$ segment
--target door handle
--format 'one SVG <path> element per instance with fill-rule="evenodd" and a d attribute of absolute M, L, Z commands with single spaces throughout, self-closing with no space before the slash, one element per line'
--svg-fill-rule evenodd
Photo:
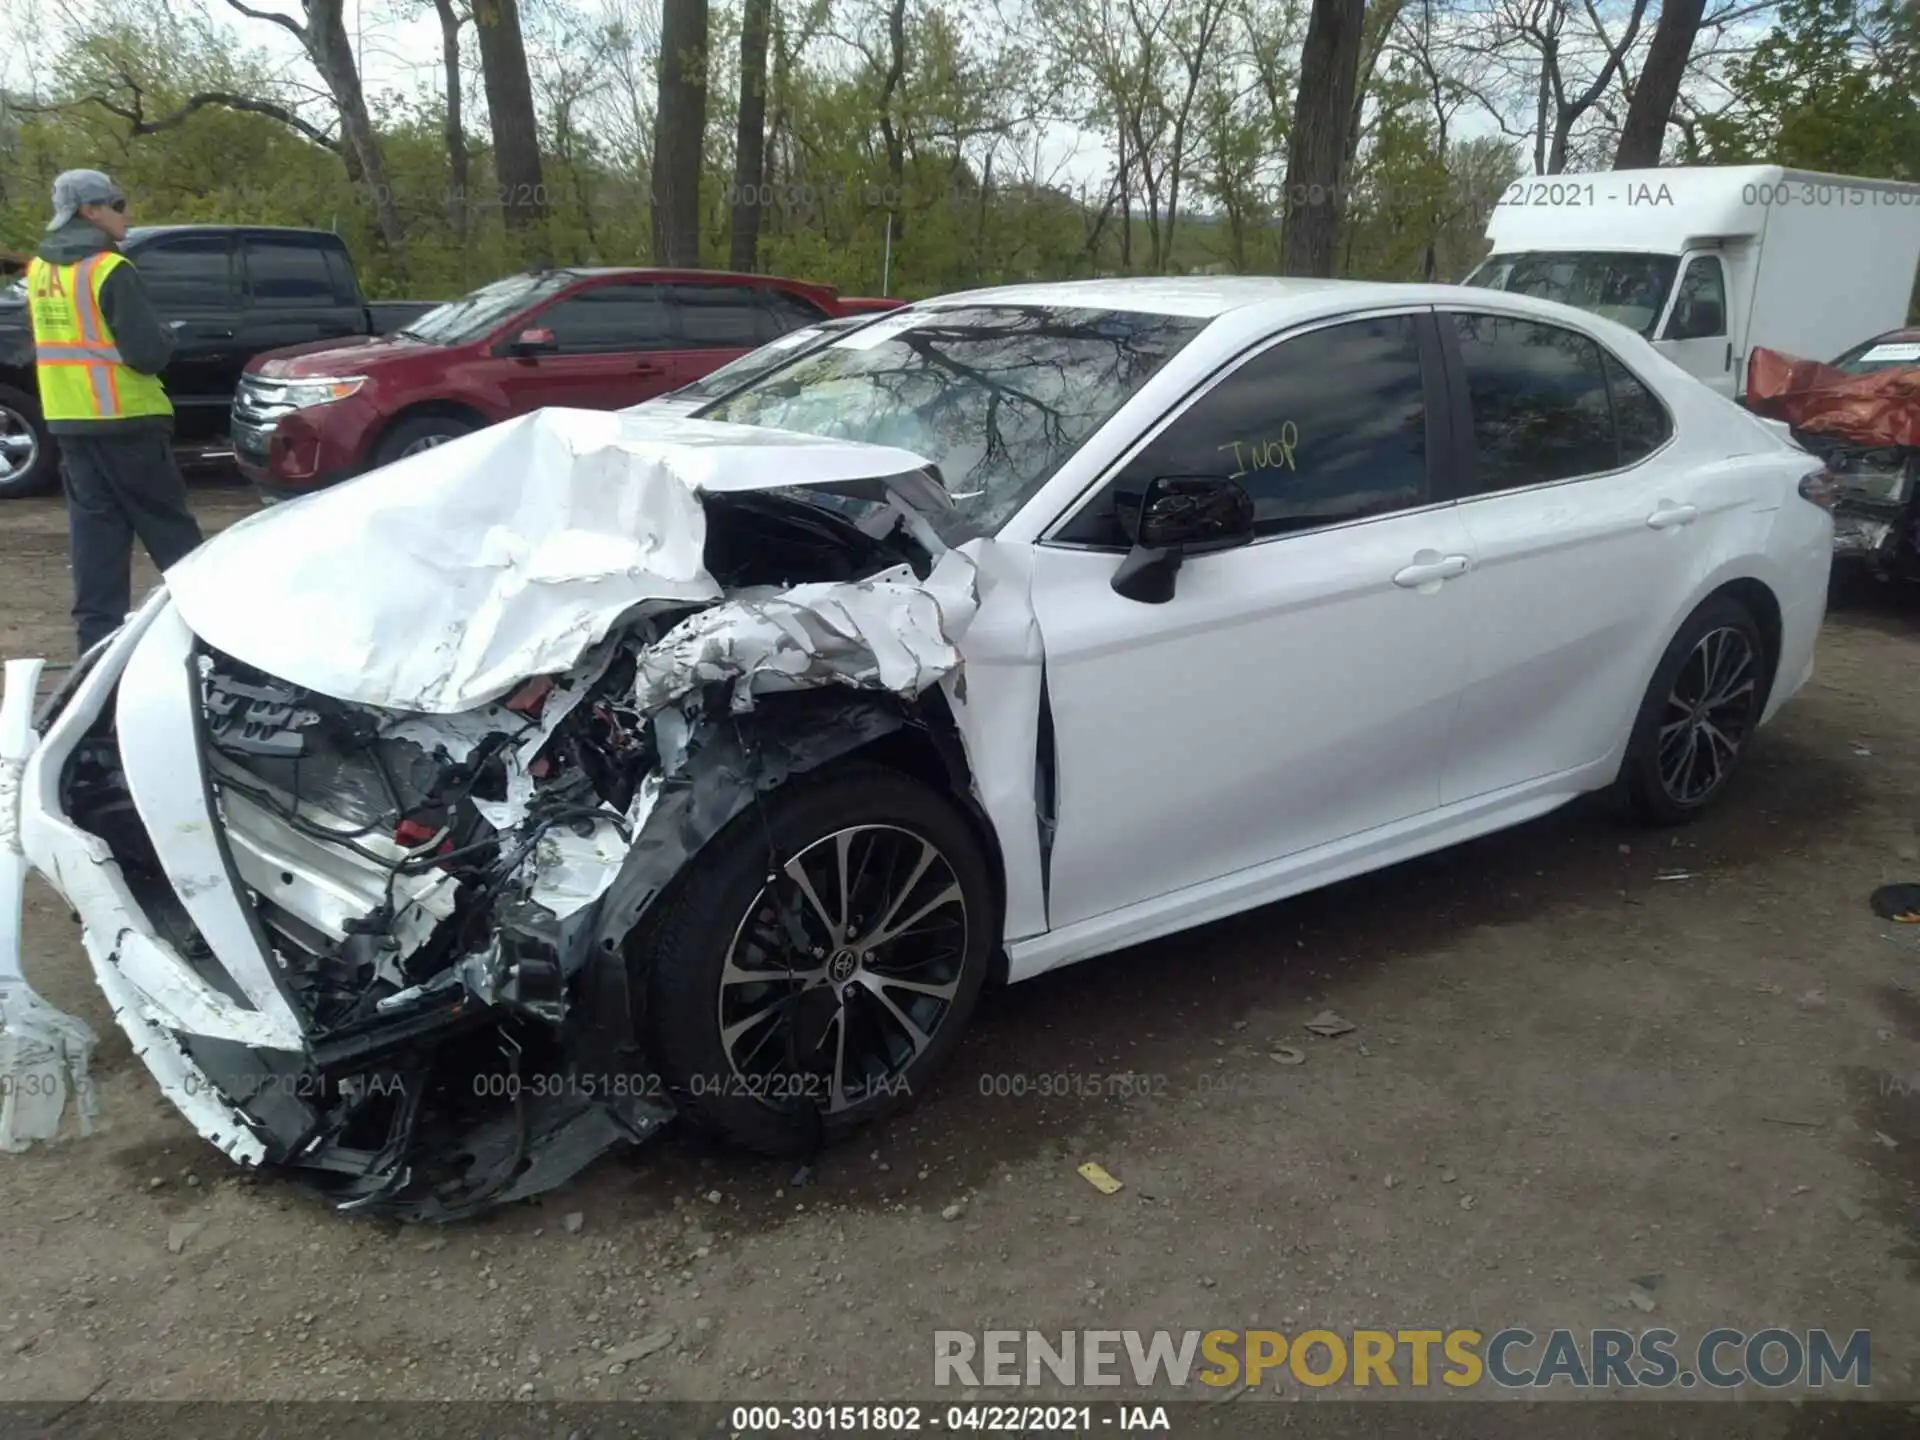
<path fill-rule="evenodd" d="M 1393 578 L 1395 584 L 1403 588 L 1416 588 L 1458 576 L 1466 572 L 1469 567 L 1468 557 L 1464 555 L 1453 555 L 1431 561 L 1420 560 L 1396 573 Z"/>
<path fill-rule="evenodd" d="M 662 366 L 656 362 L 640 361 L 633 368 L 633 373 L 641 376 L 656 375 L 662 373 Z"/>
<path fill-rule="evenodd" d="M 1664 529 L 1687 525 L 1693 522 L 1699 515 L 1697 507 L 1690 505 L 1674 505 L 1663 502 L 1647 519 L 1646 523 L 1650 528 Z"/>

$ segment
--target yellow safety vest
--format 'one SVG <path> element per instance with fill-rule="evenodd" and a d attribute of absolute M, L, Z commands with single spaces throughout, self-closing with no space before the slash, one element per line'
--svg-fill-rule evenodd
<path fill-rule="evenodd" d="M 159 379 L 125 366 L 100 306 L 100 290 L 113 269 L 128 261 L 118 253 L 102 250 L 71 264 L 51 264 L 37 257 L 29 263 L 27 275 L 30 310 L 43 415 L 47 422 L 96 421 L 173 415 L 173 409 Z"/>

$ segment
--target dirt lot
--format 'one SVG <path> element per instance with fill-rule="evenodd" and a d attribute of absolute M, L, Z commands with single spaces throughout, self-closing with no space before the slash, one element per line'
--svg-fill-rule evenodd
<path fill-rule="evenodd" d="M 1716 1326 L 1872 1329 L 1874 1392 L 1920 1399 L 1920 938 L 1874 918 L 1865 901 L 1874 885 L 1920 874 L 1920 614 L 1868 599 L 1836 605 L 1811 687 L 1767 733 L 1722 809 L 1683 835 L 1651 837 L 1583 808 L 1378 876 L 1056 974 L 990 1000 L 945 1084 L 912 1114 L 825 1156 L 804 1187 L 791 1167 L 664 1142 L 602 1163 L 544 1202 L 436 1233 L 334 1214 L 288 1182 L 246 1178 L 191 1133 L 134 1060 L 87 973 L 71 919 L 37 882 L 29 895 L 28 968 L 43 992 L 96 1027 L 103 1124 L 95 1137 L 0 1160 L 0 1395 L 16 1398 L 958 1398 L 931 1388 L 936 1328 L 1186 1328 L 1672 1326 L 1685 1342 Z M 63 515 L 55 501 L 0 507 L 0 654 L 69 654 Z M 1119 1071 L 1149 1077 L 1145 1097 L 1036 1094 L 1097 1088 Z M 211 524 L 245 513 L 237 490 L 197 491 Z M 1335 1040 L 1308 1035 L 1303 1023 L 1329 1006 L 1359 1028 Z M 616 1368 L 606 1353 L 671 1332 L 669 1346 Z M 1095 1159 L 1126 1184 L 1109 1198 L 1074 1173 Z M 1276 1043 L 1304 1051 L 1304 1065 L 1274 1063 Z"/>

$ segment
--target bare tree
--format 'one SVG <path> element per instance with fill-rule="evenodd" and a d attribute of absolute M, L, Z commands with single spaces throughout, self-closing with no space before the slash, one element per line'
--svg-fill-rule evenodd
<path fill-rule="evenodd" d="M 707 0 L 663 0 L 652 179 L 654 248 L 656 259 L 669 266 L 696 267 L 700 265 L 700 219 L 699 196 L 706 111 Z"/>
<path fill-rule="evenodd" d="M 1331 277 L 1343 209 L 1344 168 L 1363 34 L 1364 0 L 1314 0 L 1300 63 L 1301 76 L 1290 137 L 1284 193 L 1286 206 L 1282 263 L 1285 274 Z"/>
<path fill-rule="evenodd" d="M 460 31 L 467 18 L 459 13 L 452 0 L 434 0 L 441 33 L 445 99 L 444 134 L 448 157 L 449 189 L 447 208 L 449 226 L 464 241 L 468 233 L 468 199 L 470 160 L 463 127 Z"/>
<path fill-rule="evenodd" d="M 1614 161 L 1615 170 L 1658 166 L 1666 131 L 1675 110 L 1705 10 L 1705 0 L 1664 0 L 1646 60 L 1632 94 Z"/>
<path fill-rule="evenodd" d="M 255 9 L 239 0 L 226 0 L 233 9 L 250 18 L 274 24 L 296 38 L 325 83 L 340 116 L 346 153 L 355 178 L 366 187 L 373 203 L 377 232 L 383 244 L 397 249 L 404 241 L 404 224 L 394 200 L 378 138 L 373 127 L 344 14 L 344 0 L 300 0 L 305 23 L 279 13 Z M 229 108 L 258 109 L 258 104 L 232 104 Z"/>
<path fill-rule="evenodd" d="M 750 272 L 757 269 L 766 151 L 768 52 L 775 0 L 745 0 L 742 22 L 738 110 L 729 262 L 735 271 Z"/>
<path fill-rule="evenodd" d="M 511 229 L 524 230 L 537 224 L 544 215 L 546 198 L 542 180 L 540 142 L 518 0 L 474 0 L 474 17 L 493 143 L 494 167 L 505 222 Z"/>

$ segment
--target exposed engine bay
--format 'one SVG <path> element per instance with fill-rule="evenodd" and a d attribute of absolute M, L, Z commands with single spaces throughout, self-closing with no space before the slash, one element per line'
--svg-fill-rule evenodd
<path fill-rule="evenodd" d="M 936 729 L 943 749 L 958 753 L 951 712 L 935 682 L 958 670 L 948 631 L 965 624 L 973 598 L 973 566 L 898 499 L 745 488 L 702 495 L 701 563 L 720 599 L 661 598 L 632 605 L 563 672 L 533 675 L 475 709 L 429 710 L 343 700 L 238 659 L 188 628 L 162 595 L 117 690 L 59 767 L 59 810 L 74 827 L 104 844 L 155 940 L 182 960 L 208 1001 L 183 999 L 135 1042 L 162 1033 L 185 1054 L 184 1087 L 201 1087 L 219 1107 L 245 1121 L 250 1156 L 296 1169 L 342 1206 L 441 1221 L 553 1187 L 617 1142 L 644 1140 L 674 1116 L 671 1088 L 645 1055 L 627 944 L 654 899 L 705 842 L 770 787 L 906 726 Z M 156 820 L 163 790 L 147 738 L 126 731 L 130 689 L 178 672 L 144 659 L 172 625 L 185 663 L 204 800 L 223 872 L 181 858 Z M 260 981 L 250 985 L 221 917 L 240 914 L 299 1030 L 298 1045 L 266 1033 Z M 89 953 L 130 973 L 133 922 L 115 939 L 88 923 Z M 120 1000 L 154 1019 L 157 986 Z M 207 1023 L 179 1024 L 199 1004 Z"/>

